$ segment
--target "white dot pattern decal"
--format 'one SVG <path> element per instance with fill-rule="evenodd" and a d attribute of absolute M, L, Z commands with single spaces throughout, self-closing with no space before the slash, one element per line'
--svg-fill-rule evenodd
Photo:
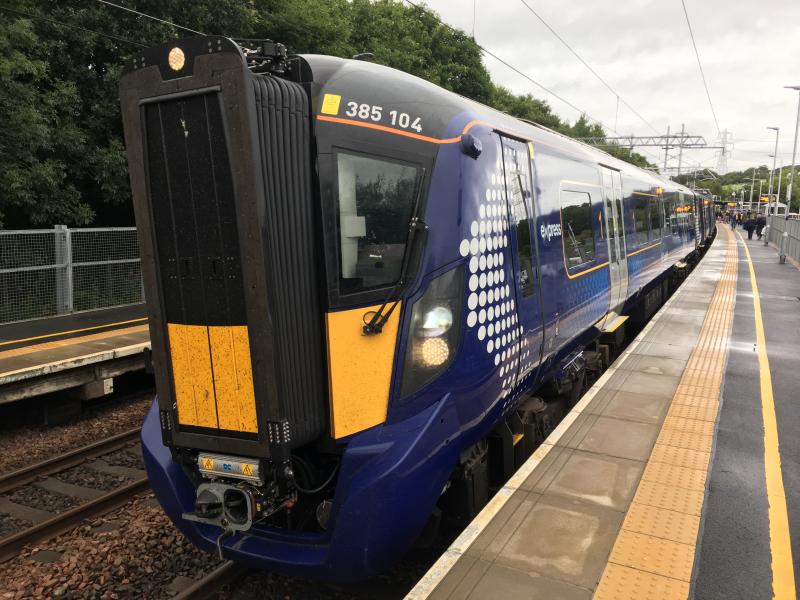
<path fill-rule="evenodd" d="M 469 286 L 467 325 L 471 327 L 481 325 L 472 331 L 497 368 L 501 381 L 504 397 L 508 396 L 511 387 L 514 383 L 514 375 L 522 362 L 521 376 L 529 374 L 532 370 L 532 352 L 521 339 L 523 333 L 511 294 L 510 281 L 506 283 L 505 261 L 504 254 L 509 247 L 509 215 L 501 161 L 498 159 L 489 178 L 490 186 L 477 198 L 481 199 L 478 209 L 479 220 L 469 223 L 469 237 L 460 241 L 459 249 L 463 257 L 469 256 Z M 507 160 L 517 165 L 527 158 L 527 153 L 506 148 Z"/>

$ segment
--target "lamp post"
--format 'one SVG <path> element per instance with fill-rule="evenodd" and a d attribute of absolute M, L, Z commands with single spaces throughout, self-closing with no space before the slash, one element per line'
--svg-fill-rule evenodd
<path fill-rule="evenodd" d="M 798 106 L 794 139 L 791 170 L 789 179 L 787 183 L 786 202 L 787 206 L 785 214 L 788 220 L 788 213 L 791 207 L 791 196 L 795 170 L 795 162 L 798 134 L 798 129 L 800 129 L 800 93 L 798 96 Z M 800 85 L 793 86 L 785 86 L 786 89 L 791 89 L 800 92 Z"/>
<path fill-rule="evenodd" d="M 773 156 L 773 166 L 770 172 L 769 185 L 769 197 L 767 206 L 767 210 L 769 215 L 769 228 L 772 229 L 774 213 L 777 208 L 777 201 L 776 204 L 775 209 L 772 209 L 772 205 L 773 179 L 776 166 L 777 155 L 779 135 L 779 127 L 771 127 L 771 126 L 766 129 L 775 131 L 775 150 Z M 765 245 L 768 245 L 768 235 L 765 239 Z"/>
<path fill-rule="evenodd" d="M 749 207 L 752 207 L 752 202 L 754 186 L 756 170 L 754 166 L 752 176 L 750 192 L 749 201 L 748 203 Z"/>
<path fill-rule="evenodd" d="M 769 186 L 769 190 L 770 197 L 769 206 L 771 207 L 772 205 L 771 192 L 773 188 L 774 172 L 770 173 Z M 776 155 L 772 154 L 768 154 L 768 158 L 772 158 L 775 159 Z M 775 165 L 775 160 L 773 162 Z"/>

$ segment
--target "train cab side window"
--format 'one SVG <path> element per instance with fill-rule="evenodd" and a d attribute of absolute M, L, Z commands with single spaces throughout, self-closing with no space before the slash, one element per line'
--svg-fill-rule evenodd
<path fill-rule="evenodd" d="M 415 199 L 420 169 L 411 165 L 338 151 L 337 155 L 340 294 L 349 294 L 394 285 L 400 276 L 409 226 Z"/>
<path fill-rule="evenodd" d="M 562 241 L 566 266 L 571 269 L 591 261 L 595 259 L 595 243 L 592 222 L 592 211 L 590 193 L 565 190 L 561 190 L 561 199 Z"/>

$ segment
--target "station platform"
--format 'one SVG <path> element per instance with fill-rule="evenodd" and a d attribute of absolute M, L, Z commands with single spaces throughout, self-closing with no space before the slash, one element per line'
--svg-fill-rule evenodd
<path fill-rule="evenodd" d="M 407 600 L 484 599 L 649 599 L 796 598 L 797 566 L 792 557 L 800 557 L 800 428 L 800 270 L 790 264 L 779 264 L 776 252 L 756 240 L 747 240 L 720 222 L 716 240 L 690 276 L 623 353 L 407 595 Z"/>
<path fill-rule="evenodd" d="M 75 314 L 45 319 L 0 325 L 0 404 L 6 403 L 65 389 L 101 382 L 125 373 L 145 368 L 145 353 L 150 347 L 148 326 L 143 304 Z"/>

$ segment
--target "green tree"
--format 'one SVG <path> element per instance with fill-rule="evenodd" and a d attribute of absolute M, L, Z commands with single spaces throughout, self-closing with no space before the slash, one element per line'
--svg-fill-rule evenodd
<path fill-rule="evenodd" d="M 0 141 L 0 227 L 4 220 L 22 215 L 30 216 L 30 224 L 43 225 L 55 222 L 86 224 L 92 220 L 93 214 L 88 205 L 83 202 L 74 181 L 68 156 L 85 150 L 85 138 L 73 119 L 79 105 L 79 96 L 76 83 L 54 77 L 49 64 L 35 55 L 40 42 L 29 20 L 12 19 L 0 14 L 0 97 L 0 121 L 4 124 Z"/>
<path fill-rule="evenodd" d="M 350 5 L 352 26 L 351 47 L 354 52 L 372 52 L 375 56 L 375 61 L 420 77 L 451 91 L 484 103 L 491 102 L 492 85 L 488 74 L 481 60 L 480 50 L 472 39 L 462 32 L 454 30 L 440 23 L 437 16 L 431 11 L 408 6 L 393 0 L 354 0 Z"/>
<path fill-rule="evenodd" d="M 193 34 L 176 27 L 96 2 L 77 3 L 72 0 L 6 0 L 0 11 L 0 117 L 5 133 L 0 139 L 0 226 L 15 227 L 44 226 L 60 223 L 71 225 L 129 225 L 133 218 L 118 101 L 117 85 L 122 64 L 138 48 Z M 463 32 L 441 24 L 435 12 L 410 6 L 395 0 L 138 0 L 126 4 L 140 11 L 201 32 L 240 38 L 267 38 L 282 41 L 293 53 L 319 53 L 346 57 L 371 51 L 376 62 L 411 73 L 459 94 L 572 136 L 602 136 L 602 128 L 582 117 L 571 125 L 558 118 L 547 103 L 528 94 L 518 95 L 492 83 L 476 43 Z M 625 148 L 604 148 L 624 160 L 647 167 L 647 160 Z"/>
<path fill-rule="evenodd" d="M 561 130 L 563 125 L 561 119 L 553 113 L 550 107 L 546 102 L 536 99 L 531 94 L 516 95 L 503 86 L 493 86 L 491 98 L 489 103 L 495 108 L 515 117 L 533 122 L 555 130 Z"/>

